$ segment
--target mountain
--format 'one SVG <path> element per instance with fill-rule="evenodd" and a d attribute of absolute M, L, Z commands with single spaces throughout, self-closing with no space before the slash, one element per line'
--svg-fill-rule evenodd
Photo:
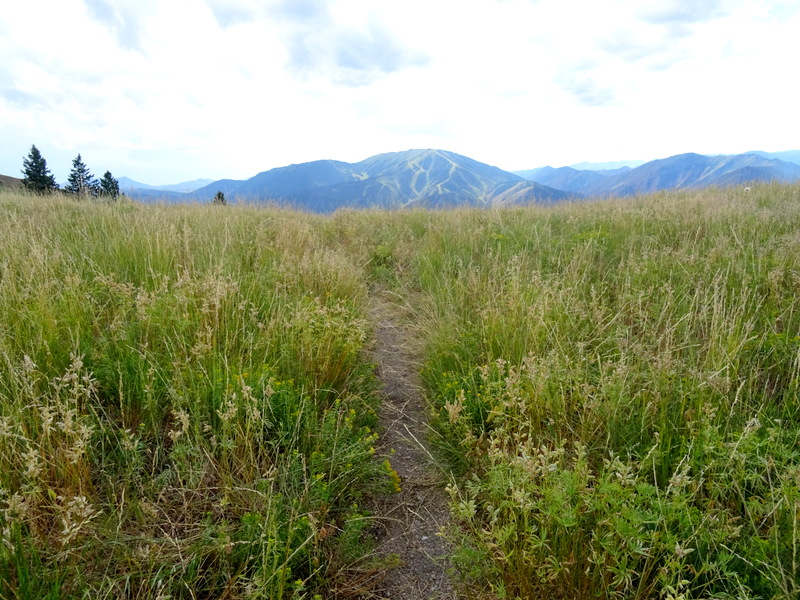
<path fill-rule="evenodd" d="M 758 181 L 794 181 L 800 179 L 800 165 L 753 153 L 729 156 L 709 156 L 687 153 L 645 163 L 635 168 L 625 168 L 614 171 L 596 171 L 580 170 L 569 167 L 554 168 L 546 167 L 527 171 L 529 178 L 545 185 L 589 197 L 626 196 L 665 189 L 706 187 L 715 185 L 722 186 Z"/>
<path fill-rule="evenodd" d="M 548 166 L 526 171 L 526 178 L 554 188 L 578 194 L 597 194 L 599 190 L 604 190 L 609 183 L 609 177 L 619 173 L 612 172 L 610 176 L 606 171 L 580 170 L 570 167 L 553 168 Z"/>
<path fill-rule="evenodd" d="M 341 207 L 362 208 L 371 207 L 394 208 L 414 206 L 443 207 L 460 205 L 493 206 L 558 201 L 570 195 L 500 169 L 448 151 L 428 149 L 380 154 L 356 163 L 324 160 L 281 167 L 263 172 L 226 190 L 220 187 L 220 182 L 215 182 L 190 194 L 192 199 L 209 200 L 218 190 L 224 192 L 229 200 L 273 200 L 315 212 L 331 212 Z"/>
<path fill-rule="evenodd" d="M 215 181 L 211 179 L 195 179 L 197 180 L 188 181 L 175 184 L 156 186 L 156 189 L 159 189 L 167 191 L 182 192 L 188 193 L 201 188 Z"/>
<path fill-rule="evenodd" d="M 627 168 L 634 168 L 645 163 L 646 161 L 639 160 L 635 161 L 619 161 L 599 163 L 585 162 L 577 163 L 569 166 L 575 169 L 580 170 L 603 171 L 614 171 Z"/>
<path fill-rule="evenodd" d="M 614 161 L 616 162 L 597 163 L 583 162 L 574 164 L 567 167 L 560 168 L 570 170 L 563 173 L 569 173 L 575 171 L 597 173 L 603 175 L 612 175 L 628 171 L 632 168 L 645 164 L 645 161 Z M 513 171 L 513 173 L 529 180 L 536 180 L 543 172 L 546 178 L 552 170 L 556 170 L 552 167 L 542 167 L 533 169 Z"/>
<path fill-rule="evenodd" d="M 22 187 L 22 180 L 18 178 L 13 177 L 4 175 L 0 175 L 0 189 L 5 188 L 14 190 Z"/>
<path fill-rule="evenodd" d="M 200 200 L 198 201 L 212 200 L 215 196 L 217 192 L 222 192 L 227 197 L 232 195 L 238 187 L 246 181 L 242 180 L 224 179 L 216 181 L 190 193 L 184 195 L 184 200 Z"/>
<path fill-rule="evenodd" d="M 241 183 L 235 190 L 231 190 L 236 196 L 248 199 L 258 199 L 264 197 L 265 191 L 269 198 L 279 198 L 284 199 L 299 196 L 310 190 L 353 180 L 354 176 L 351 166 L 347 163 L 331 160 L 321 160 L 277 168 L 261 173 Z"/>
<path fill-rule="evenodd" d="M 421 207 L 434 208 L 457 206 L 497 206 L 556 202 L 561 200 L 588 197 L 626 196 L 666 189 L 735 185 L 753 181 L 800 181 L 800 164 L 778 159 L 774 155 L 800 159 L 800 152 L 792 151 L 771 154 L 759 152 L 727 156 L 708 156 L 690 153 L 652 161 L 632 167 L 636 162 L 610 163 L 579 163 L 593 168 L 544 167 L 511 173 L 446 150 L 418 149 L 376 155 L 355 163 L 332 160 L 321 160 L 271 169 L 246 180 L 218 180 L 185 194 L 164 188 L 198 183 L 203 180 L 159 189 L 121 178 L 121 190 L 134 198 L 146 201 L 158 200 L 171 202 L 210 201 L 219 192 L 223 192 L 229 201 L 275 202 L 314 212 L 331 212 L 343 207 L 358 208 L 378 207 L 383 208 Z"/>
<path fill-rule="evenodd" d="M 614 182 L 608 189 L 611 194 L 623 196 L 672 188 L 694 188 L 754 181 L 791 181 L 800 179 L 800 165 L 763 157 L 753 154 L 746 154 L 731 156 L 707 156 L 689 153 L 649 162 L 626 173 L 613 178 Z"/>
<path fill-rule="evenodd" d="M 777 159 L 782 161 L 796 164 L 800 164 L 800 150 L 790 150 L 788 151 L 772 152 L 772 153 L 757 151 L 748 152 L 748 154 L 756 154 L 763 157 Z"/>
<path fill-rule="evenodd" d="M 184 193 L 192 192 L 215 181 L 211 179 L 199 179 L 176 184 L 162 185 L 151 185 L 142 183 L 123 176 L 118 179 L 121 191 L 126 192 L 134 190 L 147 190 L 166 191 Z"/>

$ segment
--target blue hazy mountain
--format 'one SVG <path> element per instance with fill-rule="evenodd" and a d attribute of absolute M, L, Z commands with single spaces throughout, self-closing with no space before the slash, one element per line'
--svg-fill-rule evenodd
<path fill-rule="evenodd" d="M 206 200 L 213 198 L 217 191 L 223 191 L 230 201 L 273 201 L 316 212 L 330 212 L 342 207 L 361 208 L 371 207 L 392 208 L 415 206 L 434 207 L 457 206 L 490 206 L 556 202 L 571 195 L 458 154 L 442 150 L 427 149 L 380 154 L 356 163 L 323 160 L 282 167 L 263 172 L 226 190 L 217 181 L 186 196 L 191 199 Z"/>
<path fill-rule="evenodd" d="M 647 161 L 639 160 L 633 161 L 618 161 L 598 163 L 594 162 L 582 162 L 570 165 L 569 166 L 575 169 L 581 170 L 604 171 L 612 171 L 626 168 L 634 168 L 645 163 Z"/>
<path fill-rule="evenodd" d="M 209 179 L 198 179 L 175 184 L 161 185 L 151 185 L 139 182 L 124 176 L 118 179 L 121 191 L 142 190 L 170 191 L 172 192 L 187 193 L 192 192 L 213 182 L 215 180 Z"/>
<path fill-rule="evenodd" d="M 747 153 L 750 154 L 756 154 L 768 158 L 772 158 L 796 164 L 800 164 L 800 150 L 790 150 L 788 151 L 773 152 L 753 151 Z"/>
<path fill-rule="evenodd" d="M 626 196 L 666 189 L 709 187 L 715 185 L 722 186 L 759 181 L 774 181 L 787 182 L 800 180 L 800 165 L 755 153 L 726 156 L 709 156 L 687 153 L 645 163 L 637 167 L 608 171 L 580 170 L 569 167 L 554 168 L 544 167 L 527 171 L 529 178 L 545 185 L 588 197 Z"/>
<path fill-rule="evenodd" d="M 355 163 L 332 160 L 321 160 L 271 169 L 246 180 L 219 180 L 187 193 L 165 190 L 120 178 L 121 190 L 139 200 L 177 202 L 209 201 L 221 190 L 229 201 L 274 202 L 316 212 L 330 212 L 342 207 L 361 208 L 371 207 L 390 208 L 408 207 L 495 206 L 558 202 L 570 198 L 625 196 L 667 189 L 725 186 L 758 181 L 800 181 L 800 157 L 800 151 L 711 156 L 689 153 L 652 161 L 636 166 L 636 160 L 619 163 L 581 163 L 593 168 L 545 167 L 512 173 L 449 151 L 428 149 L 380 154 Z M 174 188 L 193 182 L 168 187 Z"/>

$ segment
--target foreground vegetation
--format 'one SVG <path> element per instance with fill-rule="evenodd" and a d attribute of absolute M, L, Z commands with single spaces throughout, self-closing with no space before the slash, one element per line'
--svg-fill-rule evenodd
<path fill-rule="evenodd" d="M 0 443 L 0 596 L 16 598 L 71 597 L 273 598 L 352 595 L 372 571 L 363 498 L 394 487 L 390 465 L 374 455 L 374 384 L 363 350 L 372 335 L 364 316 L 370 285 L 390 286 L 412 313 L 425 344 L 423 376 L 431 399 L 437 446 L 452 470 L 453 555 L 466 595 L 478 598 L 796 598 L 800 587 L 800 467 L 798 397 L 800 369 L 800 186 L 762 186 L 751 189 L 662 193 L 638 199 L 538 208 L 393 213 L 341 211 L 327 217 L 240 206 L 153 207 L 0 194 Z"/>
<path fill-rule="evenodd" d="M 241 208 L 221 214 L 219 207 L 154 207 L 5 194 L 0 215 L 0 419 L 0 598 L 271 598 L 342 594 L 358 584 L 360 573 L 369 571 L 359 533 L 370 523 L 361 506 L 364 493 L 392 487 L 389 466 L 374 459 L 374 377 L 361 352 L 370 332 L 363 317 L 366 285 L 352 259 L 322 239 L 319 219 L 278 211 Z"/>
<path fill-rule="evenodd" d="M 459 523 L 456 561 L 476 590 L 494 598 L 796 598 L 800 589 L 798 522 L 800 515 L 800 461 L 798 399 L 800 367 L 800 211 L 800 188 L 768 186 L 753 189 L 660 194 L 629 202 L 581 205 L 541 212 L 465 213 L 441 218 L 413 260 L 426 303 L 423 330 L 430 331 L 424 375 L 435 403 L 442 446 L 456 470 L 452 509 Z"/>

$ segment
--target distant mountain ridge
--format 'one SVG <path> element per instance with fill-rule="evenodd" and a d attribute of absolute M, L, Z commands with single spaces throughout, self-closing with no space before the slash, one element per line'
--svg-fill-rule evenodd
<path fill-rule="evenodd" d="M 756 154 L 768 158 L 772 158 L 796 164 L 800 164 L 800 150 L 789 150 L 787 151 L 774 152 L 752 151 L 747 152 L 746 154 Z"/>
<path fill-rule="evenodd" d="M 634 161 L 617 161 L 600 163 L 588 162 L 584 162 L 568 165 L 574 169 L 581 170 L 604 171 L 610 171 L 619 170 L 627 168 L 634 168 L 645 163 L 647 161 L 639 160 Z"/>
<path fill-rule="evenodd" d="M 316 212 L 330 212 L 342 207 L 359 208 L 397 208 L 415 206 L 434 208 L 465 205 L 472 206 L 495 206 L 558 202 L 565 199 L 625 196 L 667 189 L 733 185 L 756 181 L 800 181 L 800 150 L 769 153 L 757 151 L 736 155 L 709 156 L 691 153 L 682 154 L 641 164 L 637 161 L 621 161 L 610 163 L 579 163 L 570 167 L 542 167 L 512 173 L 446 150 L 420 149 L 380 154 L 355 163 L 332 160 L 320 160 L 271 169 L 246 180 L 223 179 L 187 192 L 193 186 L 208 180 L 197 180 L 169 186 L 148 186 L 123 177 L 120 181 L 122 191 L 137 199 L 175 202 L 210 201 L 219 192 L 223 192 L 229 201 L 274 202 Z"/>
<path fill-rule="evenodd" d="M 166 191 L 184 193 L 192 192 L 213 182 L 215 180 L 209 179 L 199 179 L 175 184 L 163 185 L 151 185 L 142 183 L 123 176 L 118 179 L 121 191 L 143 190 Z"/>
<path fill-rule="evenodd" d="M 222 191 L 229 200 L 250 201 L 272 200 L 315 212 L 330 212 L 340 208 L 397 208 L 415 206 L 433 208 L 464 205 L 475 206 L 497 206 L 560 201 L 570 195 L 450 151 L 427 149 L 380 154 L 356 163 L 322 160 L 282 167 L 263 172 L 243 182 L 215 182 L 188 195 L 192 199 L 205 201 L 213 198 L 217 191 Z"/>
<path fill-rule="evenodd" d="M 569 167 L 554 168 L 546 167 L 525 171 L 527 178 L 552 187 L 583 196 L 594 197 L 627 196 L 667 189 L 723 186 L 758 181 L 776 181 L 787 182 L 800 180 L 800 165 L 770 157 L 764 153 L 749 153 L 737 155 L 709 156 L 691 153 L 687 153 L 645 163 L 635 168 L 625 168 L 615 171 L 596 171 L 580 170 Z"/>

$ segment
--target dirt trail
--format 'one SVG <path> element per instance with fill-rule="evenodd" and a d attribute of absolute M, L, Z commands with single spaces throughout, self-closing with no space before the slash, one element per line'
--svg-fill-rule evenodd
<path fill-rule="evenodd" d="M 383 388 L 384 398 L 379 416 L 382 431 L 381 450 L 385 453 L 394 448 L 391 464 L 401 478 L 401 492 L 380 498 L 372 509 L 381 524 L 377 530 L 378 544 L 377 552 L 384 556 L 394 554 L 400 558 L 400 566 L 390 571 L 376 591 L 377 597 L 395 600 L 449 600 L 457 598 L 446 571 L 451 567 L 445 557 L 449 548 L 439 532 L 449 519 L 446 493 L 443 489 L 445 477 L 435 464 L 426 446 L 428 423 L 426 406 L 422 395 L 418 361 L 408 326 L 403 325 L 401 309 L 385 297 L 374 296 L 370 306 L 370 315 L 376 325 L 376 343 L 372 353 Z"/>

